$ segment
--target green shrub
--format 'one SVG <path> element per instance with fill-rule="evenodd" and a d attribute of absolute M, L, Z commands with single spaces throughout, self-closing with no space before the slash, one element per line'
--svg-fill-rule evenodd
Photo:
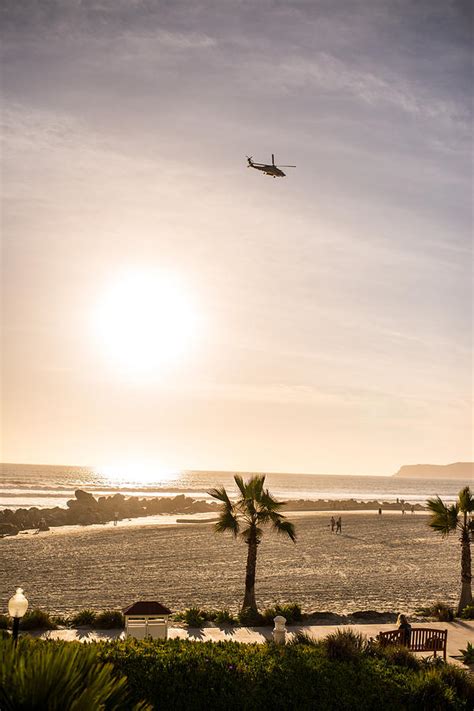
<path fill-rule="evenodd" d="M 466 649 L 462 650 L 460 650 L 461 653 L 463 658 L 463 662 L 466 664 L 474 664 L 474 645 L 468 641 Z"/>
<path fill-rule="evenodd" d="M 438 709 L 469 709 L 465 702 L 466 692 L 461 685 L 465 682 L 458 675 L 442 677 L 439 669 L 412 669 L 394 664 L 387 658 L 370 655 L 365 640 L 355 635 L 351 642 L 358 652 L 352 659 L 328 659 L 325 642 L 281 645 L 241 644 L 234 642 L 195 642 L 187 640 L 119 640 L 99 644 L 99 658 L 113 664 L 117 674 L 127 676 L 135 700 L 145 697 L 157 710 L 166 711 L 212 710 L 217 711 L 253 711 L 260 708 L 275 711 L 310 711 L 317 709 L 328 711 L 379 711 L 385 709 L 392 711 L 434 711 Z"/>
<path fill-rule="evenodd" d="M 218 624 L 229 624 L 233 625 L 237 623 L 237 620 L 233 614 L 227 609 L 220 610 L 216 610 L 214 620 Z"/>
<path fill-rule="evenodd" d="M 261 614 L 250 608 L 243 608 L 238 614 L 238 620 L 242 625 L 247 626 L 257 626 L 263 624 L 263 618 Z"/>
<path fill-rule="evenodd" d="M 56 629 L 57 626 L 48 613 L 36 607 L 35 609 L 28 611 L 20 621 L 20 630 L 25 630 L 44 629 L 49 630 Z"/>
<path fill-rule="evenodd" d="M 387 659 L 391 664 L 409 669 L 416 670 L 420 669 L 421 662 L 408 648 L 403 645 L 381 645 L 377 642 L 370 645 L 370 652 L 379 657 Z"/>
<path fill-rule="evenodd" d="M 300 631 L 292 635 L 287 643 L 289 645 L 304 645 L 314 647 L 321 647 L 322 643 L 309 635 L 307 632 L 302 632 Z"/>
<path fill-rule="evenodd" d="M 5 630 L 11 627 L 10 620 L 9 616 L 2 614 L 0 614 L 0 629 Z"/>
<path fill-rule="evenodd" d="M 458 711 L 463 708 L 468 708 L 461 705 L 459 697 L 454 689 L 444 683 L 438 670 L 433 669 L 429 669 L 414 677 L 410 687 L 410 708 L 422 711 Z"/>
<path fill-rule="evenodd" d="M 202 627 L 202 626 L 206 620 L 205 616 L 199 608 L 195 607 L 184 610 L 183 617 L 184 621 L 188 626 L 193 627 Z"/>
<path fill-rule="evenodd" d="M 438 673 L 442 681 L 454 690 L 459 697 L 466 700 L 467 704 L 467 708 L 474 709 L 474 683 L 466 671 L 456 666 L 449 664 L 444 664 L 439 668 Z M 473 655 L 473 662 L 474 660 L 474 653 Z"/>
<path fill-rule="evenodd" d="M 96 618 L 96 612 L 90 609 L 83 609 L 74 615 L 71 619 L 71 623 L 72 627 L 90 626 L 94 626 Z"/>
<path fill-rule="evenodd" d="M 126 678 L 115 673 L 111 664 L 101 662 L 97 657 L 97 646 L 91 645 L 20 638 L 16 646 L 12 640 L 0 640 L 0 707 L 6 711 L 58 709 L 62 711 L 85 711 L 91 709 L 102 709 L 106 711 L 125 711 L 132 709 L 144 711 L 152 707 L 143 703 L 134 703 L 130 696 Z"/>
<path fill-rule="evenodd" d="M 462 611 L 460 616 L 462 619 L 466 619 L 470 620 L 474 619 L 474 605 L 467 605 Z"/>
<path fill-rule="evenodd" d="M 450 607 L 444 603 L 437 601 L 432 606 L 418 608 L 416 611 L 416 615 L 427 617 L 433 617 L 440 621 L 451 621 L 455 618 L 454 610 Z"/>
<path fill-rule="evenodd" d="M 293 624 L 302 621 L 302 613 L 300 605 L 296 603 L 289 603 L 287 604 L 278 604 L 271 608 L 264 610 L 262 617 L 263 624 L 270 625 L 274 625 L 274 618 L 277 616 L 283 616 L 286 620 L 286 624 Z"/>
<path fill-rule="evenodd" d="M 325 652 L 328 658 L 333 660 L 348 661 L 352 661 L 360 657 L 367 647 L 367 639 L 360 633 L 349 630 L 339 630 L 327 636 L 323 642 Z"/>
<path fill-rule="evenodd" d="M 64 615 L 52 615 L 51 618 L 55 625 L 65 627 L 70 626 L 70 618 Z"/>
<path fill-rule="evenodd" d="M 451 621 L 455 618 L 454 610 L 450 607 L 445 604 L 440 602 L 436 602 L 432 608 L 432 612 L 433 616 L 437 618 L 440 621 Z"/>
<path fill-rule="evenodd" d="M 125 621 L 124 616 L 121 611 L 117 610 L 106 610 L 96 615 L 94 620 L 93 625 L 96 629 L 123 629 L 125 625 Z"/>

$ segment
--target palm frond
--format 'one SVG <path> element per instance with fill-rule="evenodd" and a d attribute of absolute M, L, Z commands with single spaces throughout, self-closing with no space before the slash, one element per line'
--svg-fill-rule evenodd
<path fill-rule="evenodd" d="M 427 500 L 427 505 L 432 513 L 432 515 L 428 525 L 443 536 L 448 536 L 450 532 L 456 529 L 458 522 L 458 518 L 459 508 L 457 503 L 449 506 L 445 505 L 438 495 L 436 498 Z"/>
<path fill-rule="evenodd" d="M 224 487 L 219 488 L 214 488 L 206 492 L 212 497 L 231 507 L 232 503 L 230 500 L 226 490 Z"/>
<path fill-rule="evenodd" d="M 459 508 L 462 512 L 471 513 L 474 509 L 474 496 L 471 491 L 469 486 L 465 486 L 458 494 Z"/>
<path fill-rule="evenodd" d="M 242 496 L 242 499 L 247 499 L 249 495 L 246 482 L 244 482 L 243 477 L 239 475 L 235 475 L 234 480 Z"/>
<path fill-rule="evenodd" d="M 227 531 L 231 532 L 234 537 L 237 537 L 240 531 L 240 524 L 237 516 L 234 511 L 226 508 L 220 513 L 219 519 L 214 526 L 214 530 L 219 533 L 227 532 Z"/>
<path fill-rule="evenodd" d="M 270 494 L 268 489 L 265 489 L 262 493 L 260 500 L 260 505 L 270 511 L 277 511 L 285 506 L 286 502 L 279 501 Z"/>
<path fill-rule="evenodd" d="M 272 522 L 274 530 L 276 530 L 277 533 L 286 535 L 294 542 L 296 542 L 296 532 L 294 524 L 287 520 L 279 514 L 275 514 L 277 515 L 272 516 Z"/>
<path fill-rule="evenodd" d="M 255 475 L 251 477 L 248 483 L 250 486 L 252 493 L 252 497 L 258 502 L 260 502 L 264 492 L 263 488 L 265 480 L 265 475 Z"/>

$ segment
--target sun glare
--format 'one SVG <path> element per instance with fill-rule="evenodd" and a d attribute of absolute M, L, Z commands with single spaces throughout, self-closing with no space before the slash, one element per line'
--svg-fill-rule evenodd
<path fill-rule="evenodd" d="M 132 376 L 148 376 L 159 375 L 166 369 L 181 361 L 194 346 L 199 328 L 198 314 L 192 299 L 185 286 L 172 274 L 150 270 L 122 274 L 106 289 L 98 306 L 95 322 L 96 330 L 106 358 L 115 368 Z"/>
<path fill-rule="evenodd" d="M 120 485 L 127 484 L 160 484 L 173 482 L 179 477 L 179 473 L 153 463 L 136 461 L 132 463 L 123 463 L 98 466 L 97 469 L 98 474 L 112 484 Z"/>

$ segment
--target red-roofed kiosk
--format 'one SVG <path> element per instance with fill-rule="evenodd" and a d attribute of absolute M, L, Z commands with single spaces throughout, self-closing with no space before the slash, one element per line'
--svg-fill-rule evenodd
<path fill-rule="evenodd" d="M 168 627 L 168 618 L 172 613 L 167 607 L 156 601 L 137 601 L 123 610 L 125 621 L 126 636 L 141 639 L 148 637 L 155 639 L 167 639 Z"/>

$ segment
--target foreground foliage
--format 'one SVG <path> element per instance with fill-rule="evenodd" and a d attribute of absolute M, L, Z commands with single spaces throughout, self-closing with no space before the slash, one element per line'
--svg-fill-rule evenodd
<path fill-rule="evenodd" d="M 152 707 L 142 703 L 135 703 L 129 693 L 126 677 L 117 675 L 110 663 L 99 661 L 96 646 L 73 643 L 45 641 L 21 638 L 16 646 L 12 640 L 0 640 L 0 708 L 5 711 L 88 711 L 101 709 L 105 711 L 127 711 L 131 709 L 143 711 Z"/>
<path fill-rule="evenodd" d="M 363 711 L 386 709 L 405 711 L 458 711 L 470 709 L 474 701 L 474 687 L 464 672 L 449 665 L 437 666 L 423 663 L 407 651 L 394 648 L 381 648 L 356 635 L 342 633 L 329 640 L 316 642 L 301 635 L 295 643 L 280 647 L 273 644 L 242 644 L 234 642 L 194 642 L 174 639 L 164 642 L 156 640 L 137 641 L 133 639 L 98 645 L 100 658 L 113 664 L 116 672 L 127 676 L 132 692 L 137 700 L 143 697 L 157 709 L 171 711 L 209 709 L 227 711 L 282 710 Z"/>

